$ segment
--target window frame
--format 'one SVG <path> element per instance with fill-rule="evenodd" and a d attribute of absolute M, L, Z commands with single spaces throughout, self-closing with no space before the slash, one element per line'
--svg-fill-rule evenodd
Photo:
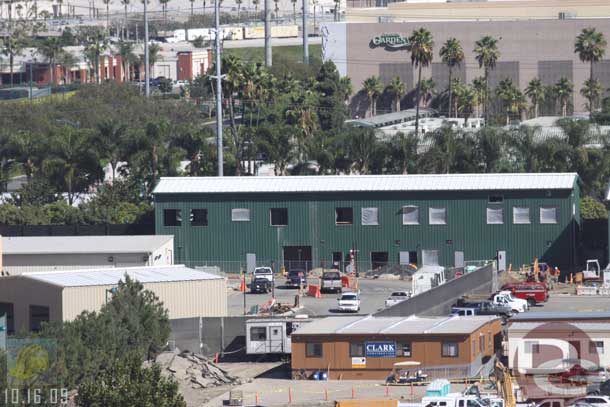
<path fill-rule="evenodd" d="M 166 208 L 164 209 L 163 210 L 163 226 L 166 227 L 180 227 L 182 226 L 182 222 L 181 209 L 173 208 Z M 174 224 L 168 224 L 167 219 L 168 221 L 168 216 L 167 216 L 169 212 L 173 212 L 174 214 L 173 218 Z"/>
<path fill-rule="evenodd" d="M 513 217 L 513 224 L 526 225 L 532 224 L 531 223 L 531 208 L 527 206 L 514 206 L 512 207 Z M 515 216 L 515 209 L 527 209 L 528 222 L 517 222 Z"/>
<path fill-rule="evenodd" d="M 558 206 L 548 205 L 549 206 L 545 205 L 539 207 L 539 224 L 550 225 L 555 225 L 559 224 L 559 208 Z M 543 222 L 542 219 L 542 211 L 545 209 L 554 209 L 555 211 L 555 218 L 554 222 Z"/>
<path fill-rule="evenodd" d="M 420 207 L 416 205 L 403 205 L 401 208 L 401 221 L 402 225 L 408 225 L 406 226 L 415 225 L 420 225 L 421 223 L 421 214 Z M 415 209 L 417 217 L 417 218 L 416 222 L 406 222 L 405 219 L 405 209 L 407 208 L 411 208 Z"/>
<path fill-rule="evenodd" d="M 455 358 L 459 357 L 459 343 L 454 341 L 443 341 L 441 345 L 441 357 L 448 358 Z M 451 345 L 454 345 L 455 349 L 455 354 L 453 355 L 449 354 L 448 349 L 449 351 Z"/>
<path fill-rule="evenodd" d="M 319 342 L 308 342 L 304 345 L 306 345 L 305 354 L 306 358 L 322 358 L 324 353 L 323 350 L 323 343 Z M 319 349 L 319 355 L 318 353 L 314 351 L 318 349 Z"/>
<path fill-rule="evenodd" d="M 428 224 L 434 226 L 443 226 L 448 224 L 448 211 L 446 206 L 444 207 L 443 207 L 432 206 L 428 208 Z M 444 223 L 433 223 L 432 220 L 432 210 L 434 210 L 435 209 L 443 209 L 444 211 Z"/>
<path fill-rule="evenodd" d="M 194 227 L 207 227 L 209 224 L 209 219 L 208 217 L 209 213 L 207 208 L 191 208 L 190 213 L 190 225 Z M 204 213 L 205 215 L 205 222 L 195 222 L 195 211 Z"/>
<path fill-rule="evenodd" d="M 231 208 L 231 221 L 234 222 L 250 222 L 252 218 L 252 212 L 250 208 L 246 208 L 240 207 L 242 208 Z M 236 219 L 235 216 L 235 211 L 248 211 L 248 219 Z"/>
<path fill-rule="evenodd" d="M 495 207 L 486 206 L 486 224 L 489 225 L 503 225 L 504 223 L 504 208 L 499 206 Z M 501 213 L 501 221 L 499 222 L 490 222 L 490 211 L 500 211 Z"/>
<path fill-rule="evenodd" d="M 361 226 L 379 226 L 379 208 L 377 207 L 361 207 Z M 376 223 L 364 223 L 364 211 L 367 210 L 375 210 L 376 217 L 375 222 Z"/>
<path fill-rule="evenodd" d="M 282 227 L 283 226 L 288 226 L 289 222 L 288 215 L 288 208 L 284 207 L 280 207 L 280 208 L 275 207 L 269 209 L 269 214 L 270 226 Z M 280 211 L 285 212 L 285 224 L 275 223 L 273 222 L 274 218 L 274 211 Z"/>
<path fill-rule="evenodd" d="M 396 356 L 411 358 L 413 354 L 412 343 L 413 342 L 400 342 L 398 343 L 397 344 L 397 348 L 400 349 L 400 355 Z M 405 347 L 409 348 L 408 349 L 408 354 L 405 354 Z"/>
<path fill-rule="evenodd" d="M 354 214 L 353 207 L 335 207 L 335 225 L 340 226 L 349 225 L 353 225 L 354 221 Z M 351 221 L 349 222 L 341 222 L 338 220 L 339 216 L 339 210 L 350 210 L 351 212 Z"/>
<path fill-rule="evenodd" d="M 250 340 L 253 341 L 266 341 L 267 339 L 267 327 L 253 326 L 254 327 L 250 327 Z M 262 331 L 264 333 L 264 337 L 260 338 L 261 335 L 259 333 L 256 337 L 256 340 L 253 334 L 254 330 Z"/>
<path fill-rule="evenodd" d="M 350 342 L 350 346 L 349 351 L 350 357 L 363 357 L 365 356 L 365 352 L 364 343 L 362 342 Z"/>
<path fill-rule="evenodd" d="M 603 340 L 590 340 L 589 343 L 589 353 L 591 354 L 595 353 L 599 355 L 603 355 L 605 352 L 605 344 Z M 601 347 L 596 345 L 601 344 Z"/>

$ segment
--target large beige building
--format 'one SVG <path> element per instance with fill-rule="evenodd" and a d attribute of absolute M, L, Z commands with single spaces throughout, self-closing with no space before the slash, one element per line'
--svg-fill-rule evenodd
<path fill-rule="evenodd" d="M 75 269 L 170 265 L 174 263 L 174 236 L 162 235 L 135 235 L 133 236 L 42 236 L 20 237 L 2 237 L 2 269 L 3 275 L 16 275 L 28 272 Z"/>
<path fill-rule="evenodd" d="M 171 266 L 117 268 L 111 269 L 57 271 L 28 273 L 17 276 L 3 277 L 0 286 L 0 315 L 7 313 L 8 333 L 26 330 L 39 330 L 41 322 L 72 320 L 84 311 L 98 311 L 112 297 L 112 291 L 126 275 L 142 283 L 145 289 L 153 291 L 168 310 L 170 319 L 218 316 L 227 316 L 227 289 L 226 278 L 180 265 Z"/>

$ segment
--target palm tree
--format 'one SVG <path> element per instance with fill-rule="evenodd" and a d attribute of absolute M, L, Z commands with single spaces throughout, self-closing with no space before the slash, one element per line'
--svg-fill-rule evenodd
<path fill-rule="evenodd" d="M 203 5 L 202 16 L 205 16 L 206 2 L 206 0 L 203 0 Z"/>
<path fill-rule="evenodd" d="M 500 81 L 496 89 L 496 94 L 502 101 L 505 106 L 506 112 L 506 125 L 510 125 L 510 114 L 519 113 L 523 107 L 525 101 L 522 93 L 514 84 L 511 79 L 507 78 Z"/>
<path fill-rule="evenodd" d="M 334 0 L 334 21 L 339 21 L 339 15 L 340 1 L 342 0 Z"/>
<path fill-rule="evenodd" d="M 478 103 L 476 107 L 476 114 L 479 118 L 481 115 L 481 105 L 484 99 L 486 92 L 486 83 L 484 77 L 478 77 L 473 79 L 472 84 L 473 89 L 477 95 L 477 99 Z"/>
<path fill-rule="evenodd" d="M 130 0 L 119 0 L 122 2 L 120 3 L 124 5 L 124 15 L 125 33 L 125 37 L 128 38 L 129 36 L 128 24 L 127 9 L 130 2 Z"/>
<path fill-rule="evenodd" d="M 421 81 L 421 88 L 420 92 L 421 96 L 421 100 L 423 103 L 423 107 L 427 106 L 434 93 L 434 90 L 436 85 L 432 78 L 428 78 Z"/>
<path fill-rule="evenodd" d="M 159 44 L 154 43 L 149 46 L 149 66 L 150 72 L 146 73 L 147 81 L 150 74 L 151 78 L 154 72 L 154 65 L 161 59 L 160 54 L 159 55 L 161 49 Z M 142 55 L 141 58 L 141 64 L 144 65 L 144 55 Z"/>
<path fill-rule="evenodd" d="M 60 52 L 57 58 L 57 63 L 63 66 L 64 72 L 64 82 L 65 84 L 69 83 L 69 76 L 72 68 L 78 61 L 76 57 L 70 52 L 64 50 L 64 51 Z"/>
<path fill-rule="evenodd" d="M 121 59 L 121 66 L 123 73 L 122 81 L 130 81 L 130 65 L 135 62 L 137 58 L 133 51 L 134 47 L 133 43 L 128 41 L 120 40 L 116 46 L 115 53 L 119 55 Z"/>
<path fill-rule="evenodd" d="M 453 68 L 461 65 L 465 57 L 461 44 L 456 38 L 449 38 L 443 45 L 440 50 L 439 54 L 442 60 L 449 68 L 448 85 L 448 91 L 449 95 L 448 97 L 449 115 L 451 118 L 452 96 L 452 78 Z"/>
<path fill-rule="evenodd" d="M 296 24 L 296 8 L 297 0 L 291 0 L 292 5 L 293 9 L 293 23 Z"/>
<path fill-rule="evenodd" d="M 591 86 L 593 83 L 593 67 L 594 63 L 600 61 L 605 54 L 607 42 L 602 32 L 597 31 L 595 28 L 584 28 L 576 38 L 574 52 L 578 54 L 581 61 L 590 63 L 590 74 L 589 79 Z M 589 100 L 590 115 L 593 104 L 591 98 Z"/>
<path fill-rule="evenodd" d="M 414 133 L 406 134 L 399 132 L 394 136 L 390 142 L 390 152 L 392 159 L 391 164 L 393 164 L 393 172 L 395 173 L 408 174 L 410 169 L 415 169 L 418 154 L 419 138 Z"/>
<path fill-rule="evenodd" d="M 102 31 L 96 29 L 92 31 L 87 40 L 88 45 L 85 46 L 84 54 L 89 63 L 94 69 L 96 83 L 100 84 L 100 58 L 103 52 L 107 49 L 108 45 L 108 40 Z"/>
<path fill-rule="evenodd" d="M 406 92 L 406 84 L 401 81 L 400 77 L 397 76 L 390 81 L 386 88 L 387 91 L 394 96 L 394 104 L 396 112 L 400 111 L 400 102 L 402 97 Z"/>
<path fill-rule="evenodd" d="M 452 86 L 454 97 L 452 103 L 454 105 L 449 107 L 450 113 L 449 111 L 450 115 L 452 107 L 456 118 L 458 114 L 458 100 L 460 96 L 466 88 L 466 86 L 457 78 L 453 78 L 451 88 Z"/>
<path fill-rule="evenodd" d="M 477 92 L 473 88 L 465 85 L 458 96 L 458 109 L 464 116 L 464 125 L 466 126 L 468 122 L 469 117 L 474 111 L 476 107 L 479 103 Z"/>
<path fill-rule="evenodd" d="M 191 4 L 190 8 L 191 10 L 191 18 L 194 14 L 194 4 L 195 0 L 189 0 Z"/>
<path fill-rule="evenodd" d="M 533 106 L 534 112 L 534 117 L 538 117 L 539 113 L 539 108 L 540 104 L 544 102 L 546 94 L 546 87 L 539 78 L 533 78 L 528 84 L 527 88 L 525 89 L 525 93 L 530 99 Z"/>
<path fill-rule="evenodd" d="M 170 0 L 159 0 L 159 4 L 160 3 L 162 7 L 162 11 L 163 15 L 164 24 L 167 24 L 167 5 L 169 1 Z"/>
<path fill-rule="evenodd" d="M 241 6 L 243 2 L 243 0 L 235 0 L 235 2 L 237 5 L 237 18 L 239 24 L 240 18 L 240 12 Z"/>
<path fill-rule="evenodd" d="M 54 76 L 55 66 L 56 61 L 59 55 L 63 50 L 63 45 L 61 39 L 58 37 L 48 37 L 38 48 L 38 52 L 45 57 L 48 63 L 49 67 L 49 85 L 51 86 L 55 84 L 55 80 Z"/>
<path fill-rule="evenodd" d="M 487 125 L 489 117 L 489 71 L 495 67 L 500 55 L 497 45 L 499 40 L 490 36 L 485 36 L 476 42 L 474 51 L 476 59 L 480 68 L 484 68 L 485 87 L 484 102 L 485 120 Z"/>
<path fill-rule="evenodd" d="M 346 76 L 340 78 L 339 83 L 341 93 L 343 94 L 345 103 L 348 104 L 350 96 L 352 95 L 353 91 L 353 86 L 350 78 Z"/>
<path fill-rule="evenodd" d="M 260 2 L 260 0 L 252 0 L 252 4 L 254 4 L 255 8 L 255 19 L 258 14 L 258 6 Z"/>
<path fill-rule="evenodd" d="M 417 29 L 419 30 L 414 30 L 409 40 L 409 49 L 411 53 L 411 61 L 413 66 L 418 67 L 418 79 L 416 91 L 416 109 L 415 132 L 418 135 L 419 127 L 419 109 L 420 99 L 421 75 L 422 67 L 427 67 L 431 62 L 433 58 L 433 49 L 434 43 L 432 35 L 429 31 L 424 28 Z"/>
<path fill-rule="evenodd" d="M 279 16 L 279 0 L 273 0 L 274 2 L 275 19 L 277 20 Z"/>
<path fill-rule="evenodd" d="M 588 108 L 591 113 L 597 106 L 602 95 L 604 90 L 602 85 L 600 81 L 596 79 L 589 79 L 584 82 L 583 86 L 580 91 L 580 94 L 588 100 Z"/>
<path fill-rule="evenodd" d="M 376 104 L 377 98 L 382 94 L 383 88 L 379 78 L 374 76 L 368 78 L 363 81 L 363 88 L 366 93 L 369 100 L 369 103 L 371 107 L 371 116 L 376 116 Z"/>
<path fill-rule="evenodd" d="M 13 68 L 14 62 L 14 57 L 21 55 L 26 45 L 26 38 L 25 34 L 20 30 L 14 30 L 9 36 L 5 37 L 2 43 L 1 53 L 7 57 L 8 57 L 9 61 L 10 85 L 13 86 L 14 80 Z"/>
<path fill-rule="evenodd" d="M 112 0 L 102 0 L 103 2 L 106 6 L 106 29 L 109 36 L 110 25 L 109 27 L 109 5 L 111 1 Z"/>
<path fill-rule="evenodd" d="M 572 95 L 573 91 L 573 86 L 572 82 L 568 79 L 563 76 L 555 85 L 553 89 L 555 94 L 560 102 L 562 115 L 564 118 L 567 114 L 567 110 L 568 102 Z"/>
<path fill-rule="evenodd" d="M 116 173 L 119 162 L 127 160 L 128 142 L 127 137 L 127 126 L 113 119 L 104 119 L 97 124 L 97 128 L 95 134 L 92 138 L 92 143 L 101 161 L 105 160 L 110 164 L 112 173 L 112 180 L 116 181 Z"/>

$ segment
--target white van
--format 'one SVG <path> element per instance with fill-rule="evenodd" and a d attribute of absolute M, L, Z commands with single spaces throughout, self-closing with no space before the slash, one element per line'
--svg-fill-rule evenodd
<path fill-rule="evenodd" d="M 274 275 L 272 269 L 269 267 L 257 267 L 253 270 L 252 277 L 253 279 L 260 278 L 264 278 L 270 281 L 272 283 L 274 279 Z"/>

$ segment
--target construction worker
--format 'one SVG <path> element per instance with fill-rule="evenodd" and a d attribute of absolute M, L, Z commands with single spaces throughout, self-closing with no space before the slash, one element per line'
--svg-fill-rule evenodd
<path fill-rule="evenodd" d="M 554 269 L 553 275 L 552 278 L 553 284 L 553 288 L 558 284 L 560 275 L 560 269 L 556 266 Z"/>

